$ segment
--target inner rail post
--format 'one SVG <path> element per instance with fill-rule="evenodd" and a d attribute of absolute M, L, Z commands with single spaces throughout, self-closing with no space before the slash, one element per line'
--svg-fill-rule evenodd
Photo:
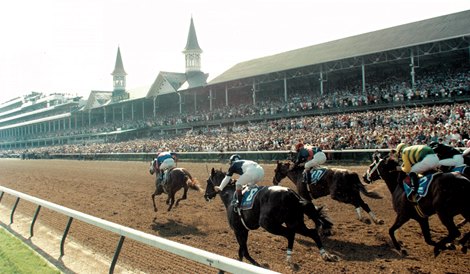
<path fill-rule="evenodd" d="M 72 217 L 69 217 L 68 222 L 64 231 L 64 233 L 61 241 L 60 248 L 60 256 L 61 258 L 64 254 L 64 248 L 65 240 L 69 231 L 70 227 L 72 223 L 73 219 Z"/>
<path fill-rule="evenodd" d="M 115 267 L 118 258 L 125 239 L 125 238 L 126 237 L 121 235 L 117 246 L 116 249 L 111 265 L 109 270 L 109 274 L 113 274 L 114 272 Z"/>

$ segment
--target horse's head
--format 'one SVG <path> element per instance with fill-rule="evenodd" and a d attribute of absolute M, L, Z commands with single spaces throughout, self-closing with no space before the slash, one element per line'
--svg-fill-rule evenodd
<path fill-rule="evenodd" d="M 157 160 L 155 159 L 153 159 L 150 164 L 149 168 L 149 172 L 152 176 L 156 171 L 157 173 L 157 169 L 156 166 Z"/>
<path fill-rule="evenodd" d="M 215 170 L 213 167 L 212 169 L 208 179 L 207 180 L 207 184 L 204 196 L 207 202 L 208 201 L 214 198 L 217 194 L 217 193 L 214 188 L 214 186 L 219 186 L 225 176 L 225 173 L 221 170 Z"/>
<path fill-rule="evenodd" d="M 387 156 L 383 158 L 378 157 L 374 158 L 374 162 L 371 164 L 366 172 L 363 177 L 364 181 L 368 183 L 372 183 L 374 181 L 381 179 L 386 179 L 383 177 L 388 177 L 391 172 L 393 172 L 397 171 L 397 167 L 399 167 L 399 163 L 390 155 Z"/>
<path fill-rule="evenodd" d="M 290 168 L 290 162 L 281 162 L 277 161 L 277 164 L 275 170 L 274 169 L 273 185 L 278 185 L 287 175 Z"/>

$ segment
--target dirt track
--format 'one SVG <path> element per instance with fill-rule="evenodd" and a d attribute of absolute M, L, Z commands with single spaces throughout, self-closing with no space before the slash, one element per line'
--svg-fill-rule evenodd
<path fill-rule="evenodd" d="M 188 198 L 170 212 L 166 211 L 165 197 L 160 196 L 157 200 L 158 212 L 154 213 L 150 196 L 154 189 L 154 177 L 148 174 L 148 163 L 140 162 L 77 161 L 55 160 L 24 160 L 0 159 L 0 185 L 98 217 L 172 240 L 233 258 L 237 257 L 238 245 L 226 219 L 225 210 L 219 198 L 209 203 L 203 199 L 203 194 L 190 189 Z M 470 269 L 470 255 L 455 251 L 446 251 L 436 258 L 433 257 L 433 249 L 424 243 L 417 222 L 411 221 L 399 230 L 397 236 L 411 255 L 405 258 L 400 257 L 390 246 L 388 230 L 395 217 L 391 204 L 390 195 L 383 181 L 367 186 L 368 190 L 375 191 L 385 197 L 380 200 L 364 198 L 378 217 L 385 221 L 385 225 L 365 224 L 356 220 L 353 206 L 341 204 L 326 197 L 317 200 L 316 204 L 325 206 L 335 225 L 334 235 L 324 239 L 325 248 L 341 257 L 341 262 L 329 263 L 322 261 L 312 240 L 297 235 L 293 256 L 297 269 L 286 268 L 285 259 L 286 240 L 261 230 L 251 231 L 248 245 L 251 255 L 270 270 L 289 273 L 468 273 Z M 213 269 L 181 259 L 170 254 L 126 240 L 117 265 L 131 266 L 145 273 L 207 273 Z M 112 256 L 118 241 L 118 237 L 77 221 L 72 224 L 69 236 L 71 241 L 79 243 L 107 256 Z M 207 167 L 226 168 L 226 164 L 182 163 L 178 165 L 187 168 L 199 181 L 203 189 L 208 175 Z M 60 235 L 67 222 L 66 218 L 54 214 L 46 210 L 42 210 L 38 219 L 45 225 L 60 229 Z M 439 222 L 436 215 L 430 219 L 433 239 L 444 237 L 445 229 Z M 29 215 L 33 215 L 35 207 L 27 203 L 20 203 L 16 211 Z M 264 184 L 270 185 L 275 165 L 263 165 L 266 173 Z M 11 208 L 14 199 L 5 195 L 0 204 Z M 362 174 L 366 166 L 345 167 Z M 294 187 L 286 178 L 282 185 Z M 466 224 L 462 231 L 469 231 L 470 225 Z"/>

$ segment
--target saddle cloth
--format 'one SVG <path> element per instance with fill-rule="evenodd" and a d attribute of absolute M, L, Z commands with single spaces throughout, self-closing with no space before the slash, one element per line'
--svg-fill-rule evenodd
<path fill-rule="evenodd" d="M 426 196 L 428 192 L 429 188 L 435 174 L 438 174 L 436 173 L 432 174 L 430 174 L 423 176 L 419 178 L 419 184 L 418 190 L 417 192 L 418 196 L 416 199 L 416 203 L 421 198 Z M 410 194 L 412 193 L 412 189 L 410 185 L 404 180 L 403 179 L 403 184 L 406 195 L 406 196 L 409 200 L 411 199 Z"/>
<path fill-rule="evenodd" d="M 254 185 L 254 186 L 247 187 L 249 186 L 244 187 L 243 192 L 243 196 L 241 205 L 240 209 L 243 210 L 247 210 L 252 208 L 255 198 L 259 192 L 264 186 L 260 186 Z M 236 195 L 236 191 L 233 198 L 236 200 L 237 199 Z"/>

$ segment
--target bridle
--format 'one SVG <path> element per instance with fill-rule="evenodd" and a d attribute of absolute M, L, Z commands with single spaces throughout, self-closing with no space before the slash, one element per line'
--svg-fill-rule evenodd
<path fill-rule="evenodd" d="M 366 177 L 369 182 L 370 182 L 374 181 L 371 178 L 372 174 L 375 172 L 377 172 L 378 177 L 381 179 L 383 179 L 382 175 L 380 173 L 380 169 L 379 171 L 378 167 L 380 164 L 384 159 L 380 159 L 378 162 L 377 160 L 373 163 L 373 167 L 368 169 L 366 173 Z"/>

